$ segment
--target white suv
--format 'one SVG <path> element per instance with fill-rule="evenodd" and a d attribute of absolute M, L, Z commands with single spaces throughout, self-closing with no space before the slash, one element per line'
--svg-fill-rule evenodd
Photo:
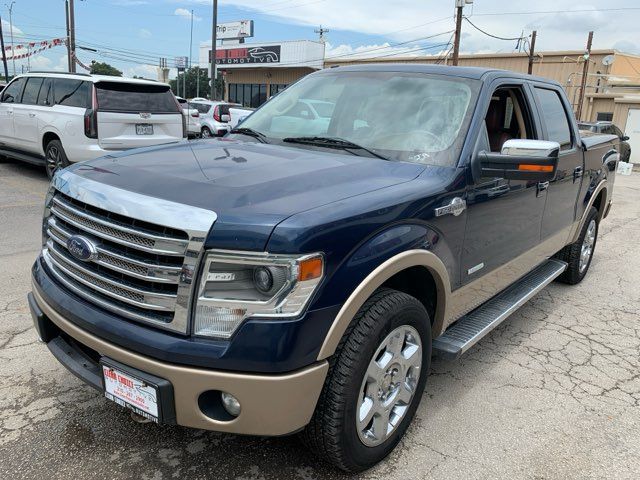
<path fill-rule="evenodd" d="M 200 114 L 201 130 L 201 137 L 206 138 L 214 136 L 223 136 L 231 130 L 230 117 L 229 109 L 236 105 L 225 102 L 203 100 L 199 99 L 192 99 L 189 103 L 190 108 L 194 108 L 198 110 Z"/>
<path fill-rule="evenodd" d="M 46 166 L 47 173 L 51 178 L 57 169 L 66 167 L 71 163 L 95 158 L 106 154 L 129 149 L 179 141 L 186 137 L 186 128 L 182 110 L 168 85 L 152 81 L 82 74 L 46 73 L 32 73 L 16 77 L 2 92 L 0 99 L 0 153 L 12 158 Z"/>

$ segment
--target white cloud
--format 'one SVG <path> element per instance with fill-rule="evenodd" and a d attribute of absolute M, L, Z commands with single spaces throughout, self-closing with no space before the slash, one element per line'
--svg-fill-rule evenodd
<path fill-rule="evenodd" d="M 10 40 L 11 31 L 13 31 L 14 39 L 17 37 L 23 37 L 24 32 L 14 24 L 11 26 L 9 21 L 2 19 L 3 34 L 5 37 L 5 42 L 7 46 L 9 44 Z"/>
<path fill-rule="evenodd" d="M 637 7 L 639 3 L 620 0 L 601 2 L 586 0 L 583 4 L 568 0 L 539 0 L 535 2 L 528 0 L 482 0 L 466 6 L 464 12 L 474 23 L 487 32 L 504 37 L 518 37 L 523 30 L 526 36 L 534 29 L 538 29 L 537 50 L 584 49 L 589 30 L 595 30 L 593 48 L 611 48 L 615 45 L 638 44 L 637 26 L 640 21 L 640 10 L 623 10 L 630 7 Z M 252 12 L 268 15 L 273 20 L 316 28 L 320 24 L 329 29 L 328 40 L 337 46 L 342 42 L 355 49 L 360 44 L 351 33 L 347 38 L 344 31 L 373 35 L 382 35 L 395 43 L 420 38 L 454 29 L 454 0 L 431 0 L 420 2 L 413 0 L 396 0 L 391 4 L 385 0 L 311 0 L 268 2 L 257 2 L 253 0 L 220 0 L 220 21 L 236 20 L 225 14 L 224 6 L 233 6 L 246 11 L 249 19 Z M 479 52 L 514 51 L 516 41 L 505 41 L 489 37 L 464 22 L 461 50 L 465 52 Z M 176 0 L 185 5 L 211 5 L 211 0 Z M 256 31 L 259 27 L 261 16 L 256 19 Z M 599 11 L 603 9 L 623 9 L 616 11 Z"/>
<path fill-rule="evenodd" d="M 143 28 L 139 30 L 138 35 L 140 38 L 147 39 L 152 37 L 152 33 L 150 30 Z"/>
<path fill-rule="evenodd" d="M 124 69 L 123 75 L 126 77 L 132 77 L 137 76 L 155 80 L 158 78 L 157 68 L 153 66 L 149 65 L 138 65 L 136 66 L 128 67 Z"/>
<path fill-rule="evenodd" d="M 187 20 L 191 20 L 192 13 L 188 10 L 183 8 L 178 8 L 174 11 L 174 15 L 181 17 Z M 196 21 L 200 21 L 203 19 L 202 18 L 194 14 L 193 16 L 193 20 Z"/>

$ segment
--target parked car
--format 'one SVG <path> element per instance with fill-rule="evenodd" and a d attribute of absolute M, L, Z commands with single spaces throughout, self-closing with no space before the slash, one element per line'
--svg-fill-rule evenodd
<path fill-rule="evenodd" d="M 432 354 L 456 359 L 553 280 L 577 285 L 585 276 L 592 262 L 599 226 L 611 207 L 620 138 L 612 135 L 581 136 L 561 84 L 512 72 L 477 68 L 398 64 L 339 67 L 310 74 L 261 107 L 224 139 L 147 149 L 95 160 L 56 174 L 45 204 L 42 252 L 32 268 L 33 288 L 28 299 L 38 335 L 61 363 L 108 398 L 134 411 L 140 420 L 257 436 L 299 434 L 313 452 L 345 471 L 361 471 L 380 461 L 399 444 L 423 397 Z M 316 120 L 300 118 L 294 132 L 284 130 L 302 98 L 335 103 L 327 131 L 319 132 Z M 429 410 L 420 421 L 429 423 Z"/>
<path fill-rule="evenodd" d="M 248 116 L 252 114 L 255 109 L 247 107 L 243 107 L 237 106 L 239 107 L 233 107 L 229 108 L 230 120 L 230 125 L 232 129 L 236 127 L 244 121 Z"/>
<path fill-rule="evenodd" d="M 107 154 L 134 148 L 179 141 L 186 135 L 182 110 L 171 91 L 169 85 L 145 80 L 83 74 L 45 73 L 29 73 L 15 78 L 3 91 L 0 97 L 0 153 L 9 157 L 46 167 L 47 174 L 52 177 L 55 171 L 73 163 L 92 159 Z"/>
<path fill-rule="evenodd" d="M 200 114 L 198 110 L 190 107 L 187 100 L 182 97 L 176 96 L 177 101 L 181 106 L 183 115 L 185 119 L 188 138 L 195 138 L 201 136 L 201 129 Z"/>
<path fill-rule="evenodd" d="M 201 124 L 201 137 L 208 138 L 215 136 L 223 136 L 231 130 L 229 108 L 235 105 L 224 102 L 203 100 L 191 100 L 189 105 L 199 111 Z"/>
<path fill-rule="evenodd" d="M 628 143 L 629 137 L 624 134 L 618 127 L 611 122 L 600 121 L 598 122 L 580 122 L 578 125 L 581 131 L 599 134 L 616 135 L 621 141 L 620 147 L 621 161 L 626 162 L 630 162 L 631 152 L 631 145 Z"/>

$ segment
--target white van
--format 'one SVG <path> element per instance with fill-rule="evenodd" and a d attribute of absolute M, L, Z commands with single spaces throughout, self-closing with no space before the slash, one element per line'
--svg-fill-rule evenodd
<path fill-rule="evenodd" d="M 135 148 L 180 141 L 187 135 L 182 109 L 167 84 L 145 80 L 83 74 L 35 73 L 17 76 L 0 94 L 0 154 L 32 163 L 46 166 L 47 173 L 51 178 L 57 169 L 66 167 L 71 163 L 95 158 L 110 153 Z"/>

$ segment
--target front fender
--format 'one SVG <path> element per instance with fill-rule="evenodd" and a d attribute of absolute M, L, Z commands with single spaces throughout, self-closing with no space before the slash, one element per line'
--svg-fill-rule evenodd
<path fill-rule="evenodd" d="M 317 304 L 334 303 L 341 304 L 342 308 L 333 323 L 322 347 L 318 358 L 325 358 L 332 354 L 354 315 L 374 291 L 395 274 L 410 267 L 423 266 L 429 270 L 434 278 L 438 292 L 437 307 L 433 326 L 437 330 L 445 319 L 446 303 L 451 288 L 449 272 L 445 266 L 454 264 L 452 253 L 443 240 L 440 233 L 428 225 L 411 223 L 395 225 L 375 234 L 354 249 L 326 281 L 317 300 Z"/>

